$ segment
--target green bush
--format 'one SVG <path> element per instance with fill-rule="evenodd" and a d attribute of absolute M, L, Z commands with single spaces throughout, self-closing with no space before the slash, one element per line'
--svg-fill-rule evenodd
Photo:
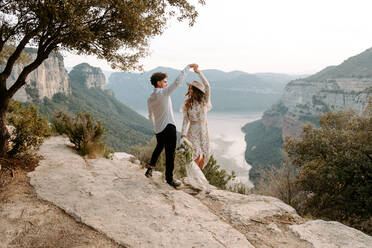
<path fill-rule="evenodd" d="M 48 117 L 44 117 L 38 112 L 38 108 L 34 105 L 29 105 L 24 108 L 23 104 L 14 100 L 11 100 L 7 117 L 7 124 L 14 127 L 10 140 L 11 145 L 7 155 L 12 156 L 21 153 L 27 153 L 31 150 L 39 149 L 45 138 L 50 136 L 51 132 L 48 121 Z"/>
<path fill-rule="evenodd" d="M 97 157 L 108 157 L 112 151 L 101 139 L 105 130 L 99 121 L 94 121 L 92 117 L 89 113 L 80 113 L 74 118 L 63 112 L 59 112 L 54 114 L 52 121 L 55 131 L 60 134 L 64 134 L 68 136 L 70 140 L 74 145 L 77 150 L 83 155 L 87 155 L 92 158 Z"/>
<path fill-rule="evenodd" d="M 220 189 L 224 189 L 223 190 L 227 189 L 227 184 L 229 180 L 233 178 L 235 173 L 233 172 L 230 176 L 224 169 L 220 169 L 220 167 L 217 163 L 213 156 L 211 156 L 206 166 L 202 170 L 206 178 L 209 182 L 210 184 L 215 186 Z"/>
<path fill-rule="evenodd" d="M 235 183 L 231 185 L 227 186 L 227 190 L 233 192 L 241 194 L 248 194 L 252 193 L 252 189 L 248 189 L 246 184 L 245 184 L 241 182 L 237 183 Z M 236 175 L 232 174 L 232 178 L 233 177 Z"/>
<path fill-rule="evenodd" d="M 307 197 L 303 204 L 305 212 L 318 217 L 323 217 L 348 223 L 367 232 L 372 234 L 372 193 L 372 116 L 366 117 L 359 117 L 353 111 L 340 112 L 329 112 L 319 117 L 320 128 L 316 128 L 309 124 L 304 127 L 301 139 L 287 138 L 285 145 L 286 150 L 292 162 L 298 169 L 296 185 L 306 193 Z"/>

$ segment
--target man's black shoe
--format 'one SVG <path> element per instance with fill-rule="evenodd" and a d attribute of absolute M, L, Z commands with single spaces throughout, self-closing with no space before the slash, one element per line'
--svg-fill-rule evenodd
<path fill-rule="evenodd" d="M 181 184 L 181 182 L 177 180 L 174 180 L 170 182 L 167 182 L 169 185 L 174 187 L 175 188 L 179 187 Z"/>
<path fill-rule="evenodd" d="M 152 176 L 152 168 L 148 168 L 145 174 L 145 175 L 147 178 L 151 178 Z"/>

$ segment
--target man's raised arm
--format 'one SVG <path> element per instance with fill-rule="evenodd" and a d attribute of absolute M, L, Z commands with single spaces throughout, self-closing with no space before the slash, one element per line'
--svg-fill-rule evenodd
<path fill-rule="evenodd" d="M 166 88 L 162 91 L 166 94 L 169 95 L 183 82 L 186 77 L 188 73 L 190 68 L 193 68 L 198 65 L 196 64 L 189 64 L 182 70 L 180 74 L 172 84 L 171 84 Z"/>

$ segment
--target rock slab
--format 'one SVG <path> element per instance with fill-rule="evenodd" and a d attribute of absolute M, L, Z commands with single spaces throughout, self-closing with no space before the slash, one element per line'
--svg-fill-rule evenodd
<path fill-rule="evenodd" d="M 337 248 L 341 247 L 346 248 L 363 248 L 372 247 L 372 237 L 367 235 L 362 232 L 344 225 L 338 222 L 333 221 L 313 220 L 314 221 L 309 221 L 303 224 L 289 226 L 290 229 L 295 233 L 302 239 L 312 244 L 313 248 Z"/>
<path fill-rule="evenodd" d="M 105 234 L 119 243 L 127 247 L 253 247 L 244 235 L 209 211 L 207 207 L 194 197 L 182 191 L 173 189 L 158 178 L 148 179 L 143 176 L 144 171 L 128 161 L 109 160 L 105 159 L 85 160 L 68 147 L 68 141 L 61 137 L 52 137 L 40 148 L 40 153 L 44 158 L 34 172 L 29 173 L 30 181 L 34 187 L 39 197 L 58 206 L 78 220 Z"/>
<path fill-rule="evenodd" d="M 258 195 L 244 195 L 212 188 L 205 190 L 194 187 L 188 188 L 187 182 L 181 190 L 176 190 L 163 182 L 161 173 L 155 171 L 151 180 L 144 177 L 144 169 L 124 158 L 104 159 L 84 159 L 75 152 L 67 139 L 62 137 L 52 137 L 44 143 L 39 152 L 44 158 L 36 170 L 28 174 L 30 180 L 39 198 L 50 202 L 62 209 L 76 220 L 94 228 L 119 244 L 128 247 L 228 247 L 237 248 L 241 247 L 316 248 L 321 247 L 370 248 L 372 243 L 372 237 L 338 222 L 317 220 L 305 222 L 294 209 L 276 198 Z"/>

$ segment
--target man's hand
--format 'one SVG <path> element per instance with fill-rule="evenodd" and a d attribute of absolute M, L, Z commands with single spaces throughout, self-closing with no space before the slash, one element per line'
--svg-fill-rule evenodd
<path fill-rule="evenodd" d="M 198 65 L 194 63 L 192 64 L 187 65 L 190 66 L 188 67 L 195 69 L 193 68 L 198 67 Z"/>

